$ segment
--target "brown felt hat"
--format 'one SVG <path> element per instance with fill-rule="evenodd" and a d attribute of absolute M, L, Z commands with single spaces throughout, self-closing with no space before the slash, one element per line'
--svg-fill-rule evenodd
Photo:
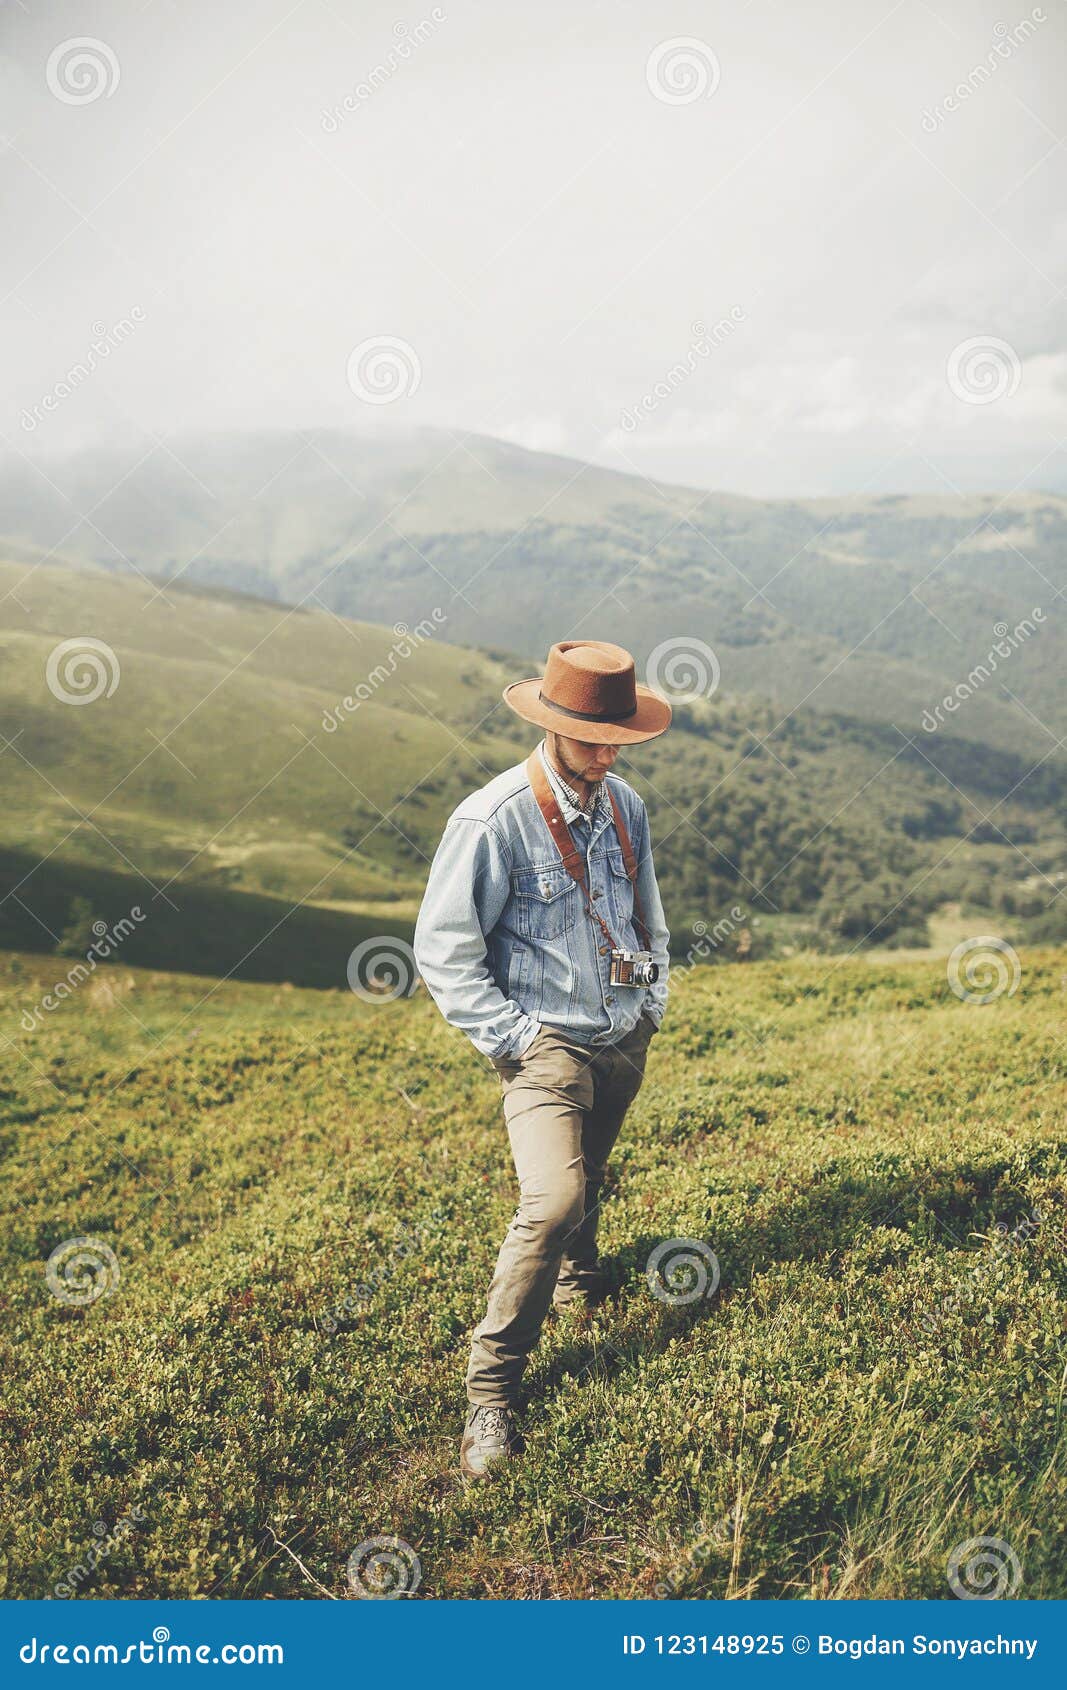
<path fill-rule="evenodd" d="M 651 689 L 636 682 L 634 658 L 623 647 L 604 641 L 578 640 L 557 643 L 551 647 L 543 676 L 514 682 L 503 690 L 504 701 L 525 720 L 571 738 L 594 744 L 634 744 L 657 737 L 669 727 L 672 714 L 671 705 Z"/>

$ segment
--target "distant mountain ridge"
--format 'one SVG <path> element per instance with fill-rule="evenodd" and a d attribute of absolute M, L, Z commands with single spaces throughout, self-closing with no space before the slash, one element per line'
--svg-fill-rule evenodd
<path fill-rule="evenodd" d="M 168 442 L 169 450 L 89 451 L 48 462 L 46 475 L 16 457 L 0 461 L 0 497 L 7 557 L 40 558 L 200 583 L 379 623 L 416 622 L 438 608 L 447 614 L 450 643 L 517 652 L 537 662 L 553 639 L 593 634 L 625 643 L 643 664 L 661 642 L 689 635 L 715 650 L 724 692 L 763 695 L 783 714 L 801 705 L 889 721 L 911 736 L 934 703 L 986 656 L 999 624 L 1012 627 L 1038 607 L 1045 613 L 1040 638 L 991 686 L 972 689 L 964 723 L 948 721 L 944 730 L 1012 749 L 1036 750 L 1067 730 L 1062 597 L 1067 584 L 1067 500 L 1050 494 L 911 496 L 769 501 L 669 486 L 478 436 L 425 429 L 376 437 L 328 431 L 197 437 Z"/>

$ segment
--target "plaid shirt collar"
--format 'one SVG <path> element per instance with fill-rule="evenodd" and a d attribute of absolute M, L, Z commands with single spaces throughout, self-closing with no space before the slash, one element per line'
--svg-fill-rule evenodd
<path fill-rule="evenodd" d="M 557 797 L 565 821 L 569 824 L 577 819 L 591 825 L 599 815 L 602 805 L 609 801 L 603 782 L 592 787 L 587 808 L 583 806 L 576 791 L 553 766 L 547 756 L 543 740 L 539 747 L 541 759 Z"/>

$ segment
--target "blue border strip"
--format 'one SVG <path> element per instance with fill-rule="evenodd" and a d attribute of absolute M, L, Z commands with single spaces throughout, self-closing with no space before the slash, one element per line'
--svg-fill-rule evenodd
<path fill-rule="evenodd" d="M 401 1600 L 300 1601 L 82 1601 L 0 1602 L 0 1671 L 4 1685 L 111 1678 L 152 1673 L 157 1685 L 204 1677 L 206 1684 L 258 1677 L 281 1686 L 336 1676 L 342 1683 L 435 1684 L 451 1675 L 489 1690 L 543 1690 L 563 1675 L 587 1685 L 703 1684 L 776 1685 L 899 1683 L 912 1679 L 958 1685 L 1062 1682 L 1067 1649 L 1067 1603 L 1014 1601 L 790 1602 L 656 1601 L 524 1602 Z"/>

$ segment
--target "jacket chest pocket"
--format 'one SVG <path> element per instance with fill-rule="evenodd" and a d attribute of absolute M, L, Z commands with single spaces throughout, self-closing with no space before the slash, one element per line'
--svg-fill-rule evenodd
<path fill-rule="evenodd" d="M 578 905 L 578 887 L 562 865 L 539 869 L 531 868 L 516 870 L 513 879 L 517 929 L 527 938 L 548 940 L 560 938 L 574 926 Z"/>
<path fill-rule="evenodd" d="M 613 912 L 619 926 L 624 927 L 632 922 L 634 913 L 633 885 L 628 876 L 621 849 L 611 849 L 606 854 L 608 869 L 608 881 Z"/>

